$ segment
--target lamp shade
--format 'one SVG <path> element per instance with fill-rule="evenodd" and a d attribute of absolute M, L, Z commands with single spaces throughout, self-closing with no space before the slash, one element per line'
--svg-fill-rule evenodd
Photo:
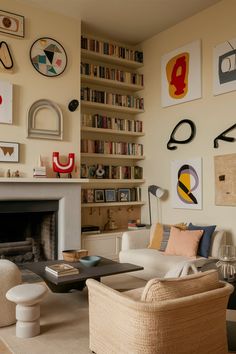
<path fill-rule="evenodd" d="M 148 192 L 160 199 L 164 194 L 165 193 L 164 189 L 161 188 L 161 187 L 154 185 L 150 185 L 148 188 Z"/>

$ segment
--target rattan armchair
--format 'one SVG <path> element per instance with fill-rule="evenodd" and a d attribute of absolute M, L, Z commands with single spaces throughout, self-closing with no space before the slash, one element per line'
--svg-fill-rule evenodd
<path fill-rule="evenodd" d="M 136 300 L 134 295 L 132 299 L 125 293 L 120 293 L 92 279 L 86 281 L 89 292 L 89 312 L 90 346 L 91 351 L 97 354 L 214 354 L 224 354 L 228 353 L 227 347 L 226 324 L 226 309 L 229 296 L 233 289 L 232 285 L 227 283 L 219 282 L 219 288 L 201 293 L 165 301 L 155 302 L 147 302 Z"/>

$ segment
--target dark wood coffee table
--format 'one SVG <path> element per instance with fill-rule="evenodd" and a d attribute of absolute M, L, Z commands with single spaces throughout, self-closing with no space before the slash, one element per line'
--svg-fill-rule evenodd
<path fill-rule="evenodd" d="M 83 290 L 85 283 L 88 278 L 92 278 L 100 281 L 101 277 L 135 271 L 142 270 L 144 269 L 142 267 L 127 263 L 119 263 L 102 257 L 100 263 L 96 266 L 92 267 L 88 267 L 84 266 L 79 262 L 73 262 L 73 263 L 62 261 L 64 260 L 47 261 L 28 263 L 24 263 L 23 268 L 27 269 L 40 276 L 45 282 L 52 291 L 52 292 L 61 293 L 69 292 L 72 289 Z M 79 269 L 79 274 L 60 277 L 56 277 L 45 271 L 45 266 L 54 264 L 59 263 L 65 263 L 70 264 L 75 267 Z"/>

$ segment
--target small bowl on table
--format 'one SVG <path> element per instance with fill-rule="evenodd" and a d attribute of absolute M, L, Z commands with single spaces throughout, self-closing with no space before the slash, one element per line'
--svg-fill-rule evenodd
<path fill-rule="evenodd" d="M 101 261 L 101 257 L 97 256 L 84 256 L 86 257 L 81 257 L 79 261 L 80 261 L 81 264 L 87 267 L 90 267 L 95 266 Z"/>

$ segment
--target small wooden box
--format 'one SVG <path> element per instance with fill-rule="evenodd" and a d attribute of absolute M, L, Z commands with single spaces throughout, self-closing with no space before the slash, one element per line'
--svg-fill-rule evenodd
<path fill-rule="evenodd" d="M 79 261 L 80 258 L 88 255 L 88 251 L 84 249 L 80 249 L 82 250 L 68 250 L 62 251 L 63 256 L 63 260 L 66 261 L 71 262 L 75 262 Z"/>

